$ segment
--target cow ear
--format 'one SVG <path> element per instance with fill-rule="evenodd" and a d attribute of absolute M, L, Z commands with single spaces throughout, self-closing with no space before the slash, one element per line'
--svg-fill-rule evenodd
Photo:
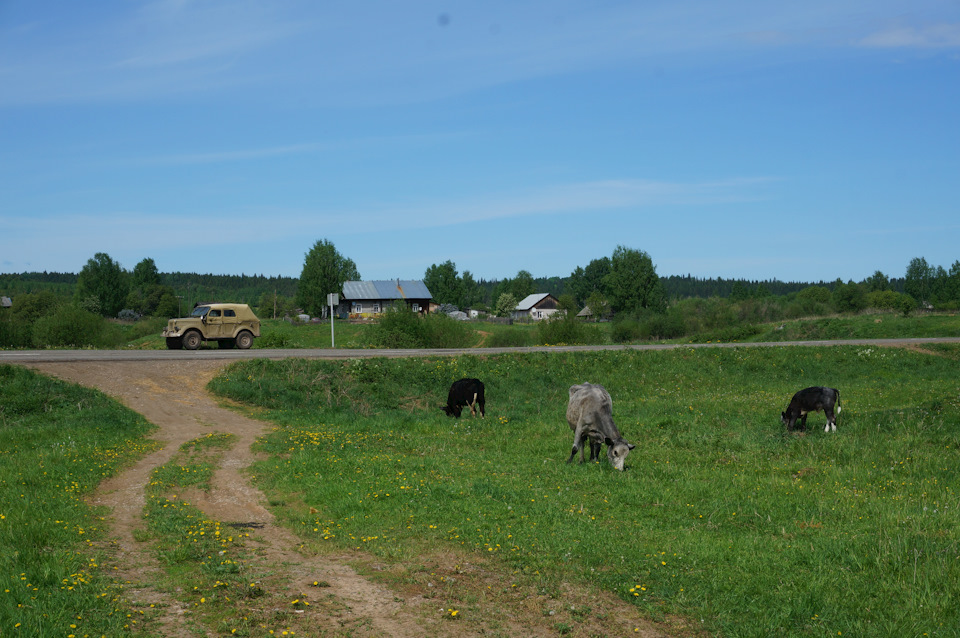
<path fill-rule="evenodd" d="M 608 447 L 612 447 L 614 445 L 614 441 L 611 438 L 607 437 L 605 439 L 605 443 Z"/>
<path fill-rule="evenodd" d="M 628 444 L 628 449 L 631 450 L 635 449 L 636 446 L 633 444 Z"/>

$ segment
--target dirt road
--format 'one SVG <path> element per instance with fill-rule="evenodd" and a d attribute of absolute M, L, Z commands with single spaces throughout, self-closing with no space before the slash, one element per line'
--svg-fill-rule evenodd
<path fill-rule="evenodd" d="M 330 587 L 324 590 L 325 604 L 310 607 L 310 629 L 297 631 L 297 636 L 394 636 L 398 637 L 500 635 L 557 636 L 559 614 L 578 607 L 597 610 L 589 619 L 578 618 L 566 636 L 623 635 L 654 637 L 696 634 L 679 619 L 660 626 L 641 619 L 635 608 L 610 595 L 571 587 L 546 598 L 534 591 L 511 591 L 506 598 L 490 593 L 503 588 L 509 574 L 496 565 L 484 565 L 469 556 L 417 556 L 416 563 L 436 567 L 421 578 L 415 578 L 399 592 L 359 575 L 350 565 L 357 565 L 364 571 L 404 569 L 403 565 L 380 566 L 374 557 L 355 553 L 322 557 L 300 551 L 300 542 L 289 530 L 276 524 L 262 492 L 250 484 L 243 470 L 255 460 L 250 447 L 269 425 L 221 407 L 204 390 L 206 384 L 228 360 L 196 357 L 192 360 L 34 362 L 27 364 L 39 372 L 103 391 L 143 415 L 160 429 L 154 436 L 163 447 L 99 487 L 91 502 L 109 507 L 113 513 L 110 522 L 117 549 L 116 561 L 121 582 L 130 582 L 125 596 L 137 605 L 164 610 L 159 625 L 164 636 L 217 635 L 197 623 L 189 606 L 154 585 L 160 567 L 149 544 L 136 541 L 135 532 L 143 528 L 144 489 L 154 469 L 169 461 L 182 444 L 212 431 L 234 434 L 238 441 L 223 457 L 209 492 L 196 491 L 189 498 L 213 521 L 255 523 L 255 571 L 285 574 L 276 599 L 292 600 L 312 582 L 322 581 Z M 469 618 L 453 623 L 435 598 L 435 581 L 459 582 L 449 594 L 470 602 Z M 439 572 L 455 563 L 458 571 L 447 579 Z"/>

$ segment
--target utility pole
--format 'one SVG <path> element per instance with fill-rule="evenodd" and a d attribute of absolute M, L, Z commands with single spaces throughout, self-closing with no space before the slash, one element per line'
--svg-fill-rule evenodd
<path fill-rule="evenodd" d="M 339 304 L 339 296 L 335 293 L 329 293 L 327 297 L 328 304 L 330 308 L 331 334 L 331 348 L 335 348 L 334 323 L 334 307 Z"/>

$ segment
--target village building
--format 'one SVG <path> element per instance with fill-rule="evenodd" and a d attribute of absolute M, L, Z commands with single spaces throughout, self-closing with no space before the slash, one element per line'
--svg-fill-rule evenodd
<path fill-rule="evenodd" d="M 558 301 L 551 293 L 538 293 L 529 295 L 519 302 L 511 314 L 512 319 L 525 320 L 540 320 L 548 318 L 558 311 Z"/>
<path fill-rule="evenodd" d="M 417 280 L 398 280 L 348 281 L 344 283 L 338 312 L 341 316 L 345 314 L 352 318 L 370 318 L 381 314 L 398 302 L 406 304 L 412 311 L 423 314 L 430 312 L 432 295 L 423 281 Z"/>

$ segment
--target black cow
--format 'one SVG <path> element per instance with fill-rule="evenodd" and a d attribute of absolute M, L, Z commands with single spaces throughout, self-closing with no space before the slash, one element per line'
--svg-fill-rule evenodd
<path fill-rule="evenodd" d="M 781 416 L 782 423 L 787 426 L 788 431 L 795 429 L 796 421 L 800 419 L 799 431 L 805 431 L 807 412 L 823 411 L 827 419 L 824 432 L 836 431 L 836 415 L 841 412 L 839 390 L 827 387 L 814 386 L 798 391 L 792 398 L 786 410 Z"/>
<path fill-rule="evenodd" d="M 448 416 L 460 417 L 464 406 L 470 406 L 472 416 L 476 416 L 479 409 L 480 418 L 485 416 L 484 407 L 485 403 L 484 392 L 484 385 L 480 380 L 473 378 L 463 378 L 453 383 L 450 388 L 446 405 L 441 408 Z"/>

